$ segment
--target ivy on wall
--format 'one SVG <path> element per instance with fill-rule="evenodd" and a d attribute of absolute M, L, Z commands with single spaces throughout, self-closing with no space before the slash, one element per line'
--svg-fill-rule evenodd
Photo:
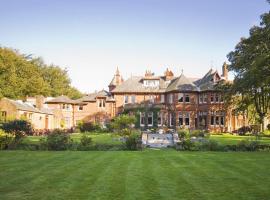
<path fill-rule="evenodd" d="M 152 107 L 138 107 L 134 108 L 125 108 L 123 114 L 131 114 L 135 115 L 136 119 L 135 127 L 138 128 L 146 130 L 146 129 L 153 128 L 157 128 L 158 126 L 158 113 L 159 113 L 161 109 L 160 108 Z M 148 113 L 153 113 L 153 125 L 154 126 L 148 127 L 147 121 L 147 117 Z M 141 127 L 140 124 L 140 113 L 145 113 L 145 118 L 144 123 L 145 121 L 144 127 Z"/>

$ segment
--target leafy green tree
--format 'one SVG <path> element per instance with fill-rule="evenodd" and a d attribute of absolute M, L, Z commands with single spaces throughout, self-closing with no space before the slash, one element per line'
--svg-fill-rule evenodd
<path fill-rule="evenodd" d="M 113 119 L 113 121 L 111 125 L 112 126 L 114 130 L 119 131 L 117 132 L 123 135 L 130 135 L 132 132 L 132 127 L 136 122 L 136 118 L 137 117 L 128 115 L 122 114 L 124 115 L 117 116 L 117 117 Z"/>
<path fill-rule="evenodd" d="M 238 99 L 238 106 L 239 106 L 245 109 L 249 108 L 253 106 L 256 112 L 259 117 L 259 122 L 261 126 L 262 131 L 264 131 L 264 123 L 265 119 L 269 113 L 270 109 L 270 12 L 261 15 L 261 21 L 260 26 L 255 26 L 250 29 L 250 36 L 247 38 L 241 38 L 241 40 L 236 46 L 234 51 L 230 52 L 227 56 L 230 62 L 229 70 L 235 73 L 235 79 L 230 88 L 230 94 L 236 96 L 241 96 L 241 99 Z"/>
<path fill-rule="evenodd" d="M 47 84 L 40 75 L 37 67 L 31 63 L 27 61 L 24 57 L 17 52 L 10 49 L 4 48 L 0 48 L 0 88 L 1 88 L 0 92 L 1 96 L 13 98 L 21 98 L 27 96 L 25 95 L 33 96 L 38 94 L 47 95 L 47 90 L 48 86 Z"/>
<path fill-rule="evenodd" d="M 0 47 L 0 98 L 4 96 L 10 98 L 23 98 L 26 96 L 33 96 L 37 95 L 52 96 L 66 95 L 72 98 L 79 98 L 82 94 L 75 88 L 71 86 L 71 81 L 66 70 L 61 69 L 59 66 L 51 65 L 47 66 L 41 58 L 32 58 L 32 55 L 21 54 L 17 51 L 9 48 Z"/>

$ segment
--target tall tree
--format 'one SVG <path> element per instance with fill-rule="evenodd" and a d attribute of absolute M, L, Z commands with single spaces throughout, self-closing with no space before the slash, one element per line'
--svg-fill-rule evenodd
<path fill-rule="evenodd" d="M 3 96 L 13 98 L 19 98 L 24 97 L 29 94 L 30 96 L 39 94 L 46 95 L 48 94 L 48 85 L 43 79 L 40 75 L 38 68 L 36 66 L 29 62 L 21 55 L 17 52 L 10 49 L 4 48 L 0 48 L 0 95 Z"/>
<path fill-rule="evenodd" d="M 242 102 L 241 100 L 238 105 L 246 107 L 253 105 L 255 108 L 255 110 L 259 117 L 259 123 L 261 124 L 262 132 L 264 129 L 264 124 L 265 118 L 269 114 L 270 108 L 270 12 L 261 15 L 261 21 L 260 26 L 255 26 L 250 29 L 250 36 L 247 38 L 241 38 L 241 40 L 236 46 L 234 51 L 230 52 L 227 56 L 230 62 L 229 70 L 235 73 L 235 79 L 232 85 L 231 90 L 231 95 L 241 94 L 242 98 Z"/>
<path fill-rule="evenodd" d="M 19 52 L 12 49 L 0 47 L 0 97 L 19 98 L 23 98 L 26 96 L 33 96 L 38 95 L 51 96 L 66 95 L 72 98 L 77 98 L 81 96 L 81 93 L 75 88 L 71 86 L 71 81 L 68 75 L 67 70 L 64 70 L 57 66 L 53 65 L 49 66 L 45 64 L 41 58 L 32 58 L 32 55 L 28 55 L 20 54 Z"/>

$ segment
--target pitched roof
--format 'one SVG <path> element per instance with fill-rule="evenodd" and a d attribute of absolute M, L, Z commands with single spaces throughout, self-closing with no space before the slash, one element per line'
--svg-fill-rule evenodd
<path fill-rule="evenodd" d="M 57 97 L 56 97 L 48 101 L 45 102 L 48 103 L 61 103 L 74 104 L 75 102 L 75 101 L 70 99 L 69 97 L 62 95 Z"/>
<path fill-rule="evenodd" d="M 101 91 L 89 94 L 88 94 L 77 100 L 79 102 L 95 102 L 97 98 L 106 98 L 106 101 L 114 101 L 114 100 L 112 96 L 109 92 L 105 90 L 101 90 Z"/>
<path fill-rule="evenodd" d="M 196 85 L 194 84 L 192 80 L 188 78 L 183 74 L 180 75 L 180 76 L 172 80 L 168 87 L 167 86 L 166 92 L 175 91 L 198 91 L 198 89 Z"/>
<path fill-rule="evenodd" d="M 198 91 L 215 90 L 215 86 L 218 81 L 220 80 L 220 76 L 216 70 L 210 69 L 201 79 L 195 78 L 189 78 L 182 74 L 178 77 L 175 78 L 171 80 L 166 81 L 166 77 L 164 76 L 160 76 L 152 78 L 154 79 L 159 80 L 159 86 L 155 87 L 148 87 L 144 86 L 143 81 L 147 79 L 149 79 L 142 76 L 133 76 L 125 81 L 120 85 L 115 88 L 112 92 L 113 93 L 160 93 L 176 91 Z"/>
<path fill-rule="evenodd" d="M 165 90 L 167 86 L 168 83 L 166 83 L 164 78 L 162 77 L 160 77 L 158 78 L 160 82 L 159 81 L 159 86 L 155 87 L 145 87 L 143 81 L 145 78 L 141 76 L 132 76 L 121 84 L 122 85 L 117 86 L 112 92 L 113 93 L 120 93 L 124 92 L 131 93 L 158 93 L 165 92 Z"/>
<path fill-rule="evenodd" d="M 53 114 L 52 110 L 48 109 L 49 108 L 44 108 L 40 109 L 40 110 L 35 107 L 30 103 L 21 101 L 22 100 L 13 100 L 5 98 L 9 101 L 9 102 L 15 106 L 17 110 L 19 110 L 31 112 L 40 113 L 49 114 Z"/>
<path fill-rule="evenodd" d="M 220 79 L 221 78 L 220 77 L 217 71 L 217 70 L 210 69 L 205 75 L 203 78 L 197 81 L 196 82 L 196 83 L 200 89 L 200 91 L 212 90 L 216 89 L 214 88 L 216 84 Z M 219 77 L 219 79 L 218 80 L 214 80 L 217 78 L 215 76 Z"/>

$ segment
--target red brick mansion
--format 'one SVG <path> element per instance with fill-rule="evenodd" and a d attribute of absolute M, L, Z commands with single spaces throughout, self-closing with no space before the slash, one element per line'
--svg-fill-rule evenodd
<path fill-rule="evenodd" d="M 148 71 L 142 76 L 133 76 L 124 81 L 118 69 L 109 85 L 109 91 L 104 90 L 86 95 L 80 99 L 72 100 L 65 96 L 61 96 L 54 98 L 47 98 L 41 97 L 27 98 L 26 102 L 12 100 L 4 98 L 0 101 L 0 109 L 2 118 L 12 116 L 17 118 L 23 116 L 29 119 L 38 129 L 67 128 L 75 127 L 81 121 L 92 121 L 100 123 L 105 123 L 117 115 L 123 113 L 132 114 L 137 117 L 136 127 L 143 129 L 161 128 L 164 127 L 172 128 L 183 127 L 193 129 L 206 129 L 212 131 L 233 131 L 244 125 L 246 120 L 241 116 L 234 116 L 231 110 L 225 109 L 222 93 L 214 87 L 221 81 L 228 81 L 228 77 L 227 64 L 222 65 L 222 75 L 215 70 L 211 69 L 205 75 L 198 79 L 186 77 L 183 73 L 179 76 L 175 76 L 173 72 L 167 69 L 162 76 L 157 76 Z"/>

